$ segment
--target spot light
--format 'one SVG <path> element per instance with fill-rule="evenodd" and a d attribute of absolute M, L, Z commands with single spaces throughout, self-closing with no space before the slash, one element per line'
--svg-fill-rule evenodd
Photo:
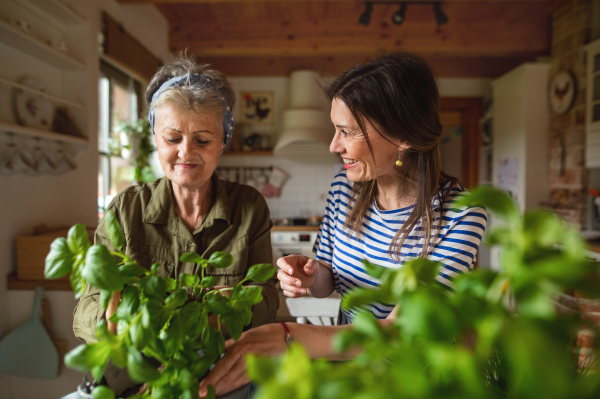
<path fill-rule="evenodd" d="M 365 10 L 362 14 L 359 19 L 359 23 L 363 25 L 368 26 L 370 22 L 373 6 L 372 2 L 366 2 L 365 5 Z"/>
<path fill-rule="evenodd" d="M 438 2 L 434 3 L 433 9 L 435 16 L 436 23 L 438 27 L 443 25 L 447 23 L 448 22 L 448 18 L 447 17 L 444 13 L 441 8 L 441 2 Z"/>
<path fill-rule="evenodd" d="M 405 12 L 407 7 L 407 3 L 406 2 L 402 2 L 400 6 L 400 8 L 391 18 L 393 23 L 397 25 L 401 25 L 404 21 L 405 17 Z"/>

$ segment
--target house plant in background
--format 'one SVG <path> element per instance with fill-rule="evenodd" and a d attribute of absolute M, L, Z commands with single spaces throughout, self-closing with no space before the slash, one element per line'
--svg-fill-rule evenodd
<path fill-rule="evenodd" d="M 111 253 L 104 245 L 91 245 L 85 227 L 79 223 L 70 229 L 67 238 L 57 238 L 52 244 L 46 259 L 45 278 L 58 278 L 70 274 L 70 282 L 77 298 L 83 294 L 87 282 L 101 290 L 100 301 L 105 311 L 114 292 L 121 291 L 121 301 L 109 321 L 117 324 L 117 334 L 110 332 L 104 319 L 100 320 L 96 327 L 97 343 L 80 345 L 65 356 L 65 364 L 69 367 L 85 373 L 90 372 L 97 383 L 92 384 L 91 396 L 96 399 L 115 399 L 113 391 L 100 383 L 109 360 L 121 368 L 126 368 L 132 380 L 140 383 L 133 398 L 198 398 L 198 382 L 225 350 L 225 340 L 220 328 L 210 327 L 208 320 L 209 313 L 217 314 L 219 327 L 224 324 L 231 337 L 238 339 L 244 327 L 251 322 L 253 305 L 262 301 L 262 289 L 258 286 L 246 287 L 242 284 L 247 281 L 264 282 L 270 278 L 275 270 L 272 264 L 258 264 L 250 267 L 245 278 L 234 287 L 215 289 L 216 277 L 205 275 L 206 267 L 223 268 L 233 264 L 233 257 L 225 252 L 214 252 L 208 260 L 193 252 L 181 255 L 181 261 L 195 263 L 201 268 L 200 276 L 182 274 L 179 280 L 157 276 L 158 263 L 147 269 L 135 263 L 122 251 L 125 239 L 120 226 L 113 212 L 107 212 L 105 219 L 111 242 L 118 249 Z"/>
<path fill-rule="evenodd" d="M 370 274 L 380 279 L 381 285 L 377 290 L 357 289 L 344 298 L 342 306 L 351 308 L 374 302 L 399 304 L 399 311 L 393 324 L 384 329 L 369 312 L 358 313 L 352 328 L 337 335 L 334 345 L 340 352 L 359 345 L 361 352 L 353 361 L 333 363 L 322 360 L 310 360 L 302 346 L 293 345 L 284 357 L 277 359 L 263 359 L 250 355 L 247 359 L 249 376 L 259 383 L 258 399 L 301 398 L 543 398 L 600 398 L 600 375 L 591 361 L 580 363 L 581 347 L 573 340 L 583 326 L 597 330 L 599 319 L 585 320 L 577 309 L 570 312 L 558 311 L 564 298 L 558 294 L 576 289 L 591 295 L 600 294 L 600 264 L 586 260 L 584 241 L 557 216 L 545 211 L 534 211 L 521 216 L 511 198 L 499 191 L 482 187 L 459 200 L 459 205 L 483 204 L 489 211 L 505 221 L 488 235 L 489 244 L 501 246 L 503 271 L 479 270 L 454 278 L 455 294 L 450 296 L 434 282 L 439 264 L 425 259 L 410 260 L 399 270 L 386 269 L 364 262 Z M 511 311 L 503 304 L 510 295 L 515 307 Z M 475 332 L 476 340 L 465 340 Z"/>
<path fill-rule="evenodd" d="M 152 140 L 152 130 L 149 122 L 145 117 L 134 122 L 122 122 L 119 126 L 119 131 L 127 135 L 128 143 L 125 147 L 130 153 L 128 157 L 134 168 L 134 179 L 137 184 L 141 184 L 153 181 L 155 179 L 150 162 L 150 156 L 155 150 Z"/>

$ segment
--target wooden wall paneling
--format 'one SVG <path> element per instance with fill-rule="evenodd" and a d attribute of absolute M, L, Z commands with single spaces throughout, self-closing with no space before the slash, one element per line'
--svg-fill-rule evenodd
<path fill-rule="evenodd" d="M 123 65 L 127 68 L 132 70 L 143 78 L 148 82 L 152 77 L 161 65 L 161 61 L 156 57 L 134 38 L 125 31 L 122 26 L 113 19 L 104 11 L 102 15 L 104 42 L 104 56 L 117 63 Z"/>

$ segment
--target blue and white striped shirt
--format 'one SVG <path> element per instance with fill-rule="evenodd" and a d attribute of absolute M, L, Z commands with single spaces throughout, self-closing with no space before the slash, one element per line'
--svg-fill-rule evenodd
<path fill-rule="evenodd" d="M 366 259 L 375 264 L 390 268 L 401 268 L 404 261 L 418 256 L 424 244 L 423 234 L 412 234 L 421 229 L 419 222 L 405 241 L 401 249 L 400 261 L 391 258 L 388 252 L 393 238 L 413 210 L 414 205 L 400 209 L 385 211 L 379 210 L 375 202 L 369 207 L 362 222 L 361 234 L 358 240 L 349 230 L 343 228 L 348 212 L 348 205 L 351 199 L 353 182 L 347 179 L 345 169 L 336 176 L 329 191 L 325 215 L 312 251 L 316 253 L 316 259 L 332 266 L 336 291 L 343 296 L 353 287 L 375 288 L 380 285 L 378 280 L 368 275 L 360 260 Z M 470 271 L 475 263 L 477 253 L 487 222 L 487 215 L 485 209 L 478 207 L 455 209 L 450 202 L 466 191 L 463 187 L 455 185 L 450 188 L 450 179 L 443 184 L 443 190 L 451 190 L 443 207 L 442 228 L 428 259 L 442 262 L 444 266 L 435 280 L 450 291 L 453 290 L 453 277 Z M 374 303 L 363 307 L 379 319 L 386 318 L 393 309 L 395 304 Z M 341 308 L 338 324 L 350 324 L 358 310 Z M 434 200 L 434 213 L 440 218 L 439 198 Z"/>

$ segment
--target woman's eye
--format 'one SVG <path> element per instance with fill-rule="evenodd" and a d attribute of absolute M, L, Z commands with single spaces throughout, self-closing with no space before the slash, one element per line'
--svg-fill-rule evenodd
<path fill-rule="evenodd" d="M 180 142 L 181 140 L 182 139 L 166 138 L 165 139 L 168 143 L 175 144 Z"/>
<path fill-rule="evenodd" d="M 197 140 L 196 139 L 196 143 L 199 145 L 205 145 L 209 143 L 209 141 Z"/>
<path fill-rule="evenodd" d="M 349 133 L 347 131 L 343 130 L 340 131 L 343 136 L 344 134 L 344 137 L 348 137 L 349 135 Z"/>

